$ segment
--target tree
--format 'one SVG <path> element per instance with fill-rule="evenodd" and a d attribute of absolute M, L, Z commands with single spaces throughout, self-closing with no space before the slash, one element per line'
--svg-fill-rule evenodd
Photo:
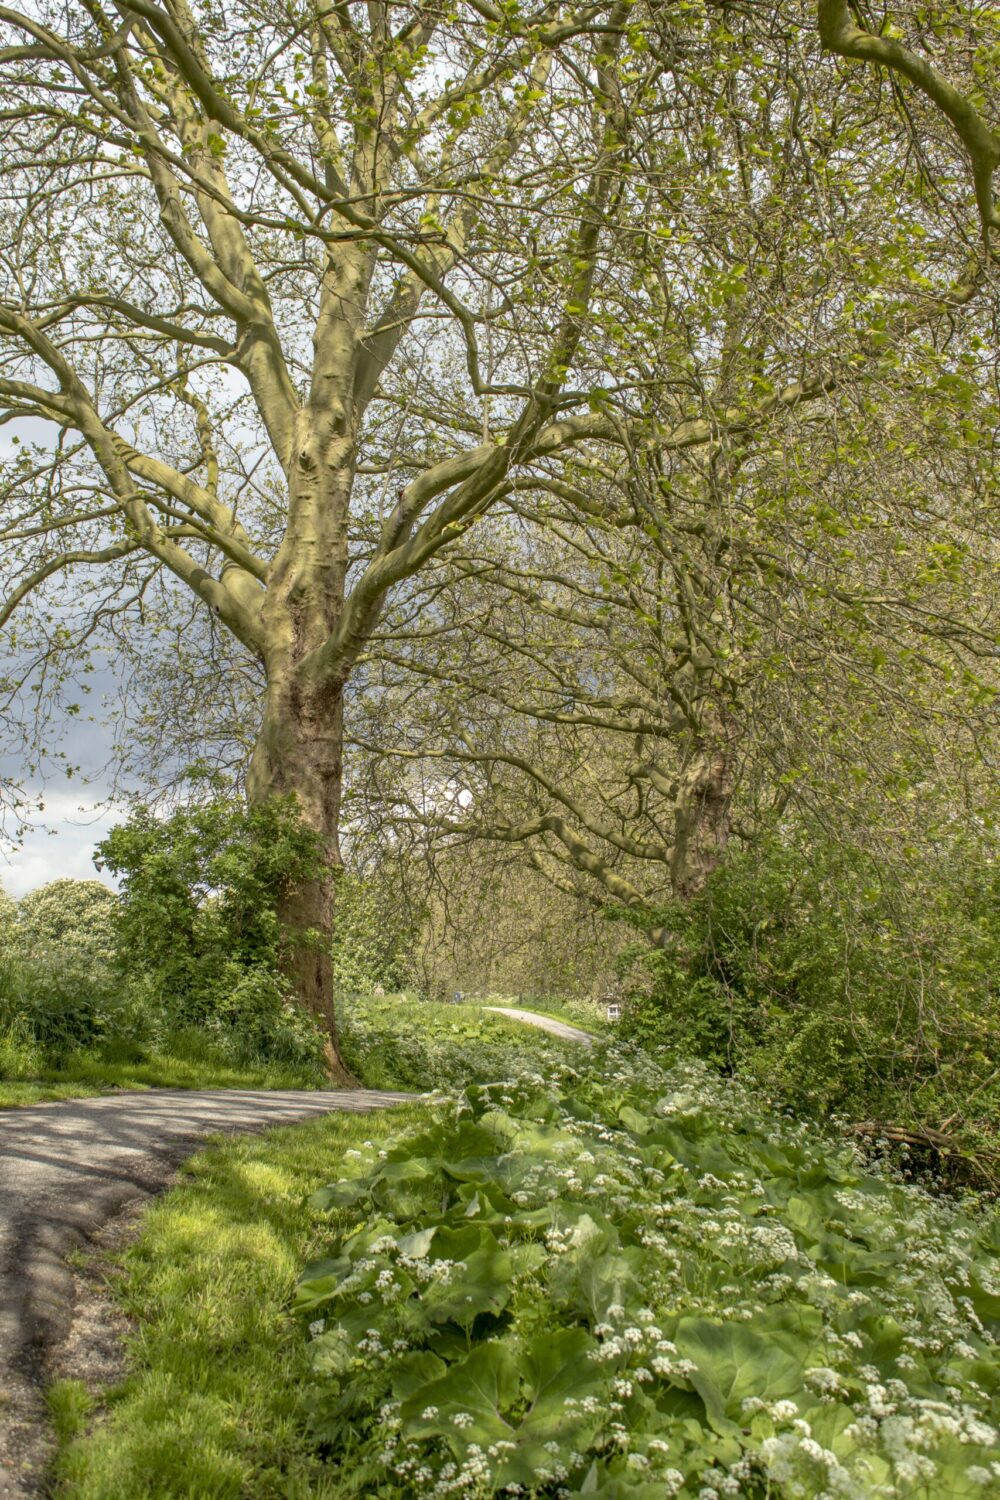
<path fill-rule="evenodd" d="M 593 899 L 647 910 L 697 896 L 734 836 L 744 844 L 807 812 L 838 836 L 887 853 L 907 841 L 916 852 L 934 838 L 943 818 L 990 816 L 991 742 L 999 680 L 995 647 L 996 545 L 981 527 L 989 490 L 981 449 L 927 441 L 926 407 L 909 413 L 923 456 L 917 466 L 902 411 L 868 412 L 863 449 L 844 434 L 850 407 L 832 403 L 828 420 L 758 456 L 750 474 L 713 499 L 699 483 L 685 494 L 675 477 L 670 515 L 660 512 L 654 540 L 636 524 L 613 538 L 601 524 L 585 528 L 563 511 L 526 537 L 495 523 L 427 580 L 425 608 L 408 610 L 409 632 L 387 618 L 367 699 L 370 724 L 356 711 L 351 732 L 366 756 L 368 798 L 397 829 L 403 819 L 452 845 L 482 839 L 527 845 L 534 865 Z"/>
<path fill-rule="evenodd" d="M 293 792 L 334 865 L 339 858 L 345 693 L 386 605 L 510 493 L 558 490 L 560 467 L 599 462 L 604 451 L 708 452 L 826 395 L 837 381 L 805 324 L 779 316 L 763 346 L 757 385 L 673 383 L 672 277 L 701 281 L 706 308 L 732 301 L 751 272 L 717 233 L 707 254 L 660 260 L 678 217 L 754 230 L 754 191 L 729 192 L 734 138 L 778 123 L 798 176 L 825 174 L 883 186 L 903 172 L 913 141 L 894 116 L 818 61 L 811 6 L 629 5 L 619 0 L 567 9 L 468 0 L 445 12 L 417 4 L 235 6 L 130 0 L 111 7 L 87 3 L 4 11 L 0 108 L 5 178 L 0 397 L 33 437 L 5 466 L 5 537 L 16 690 L 32 669 L 58 682 L 60 659 L 99 633 L 140 653 L 143 622 L 155 610 L 175 619 L 194 599 L 260 669 L 265 697 L 248 780 L 254 802 Z M 334 880 L 323 877 L 290 891 L 284 919 L 304 936 L 292 965 L 300 997 L 332 1026 L 330 950 Z M 963 238 L 945 244 L 940 224 L 901 269 L 904 329 L 969 299 Z M 906 191 L 926 225 L 934 221 L 920 175 Z M 760 266 L 780 310 L 786 266 Z M 822 134 L 830 111 L 839 112 L 835 154 Z M 760 136 L 744 142 L 743 159 L 772 149 Z"/>
<path fill-rule="evenodd" d="M 409 819 L 454 841 L 478 837 L 530 842 L 534 862 L 597 899 L 647 908 L 696 895 L 725 851 L 732 824 L 743 841 L 798 804 L 822 810 L 841 832 L 874 843 L 888 823 L 917 835 L 919 799 L 940 804 L 940 783 L 982 815 L 996 694 L 995 529 L 990 520 L 996 422 L 991 290 L 972 281 L 939 300 L 928 294 L 930 275 L 975 254 L 979 227 L 966 211 L 963 242 L 918 200 L 890 205 L 897 180 L 891 157 L 858 163 L 855 97 L 846 89 L 809 97 L 810 116 L 823 119 L 824 135 L 799 157 L 800 117 L 780 114 L 763 86 L 747 99 L 736 83 L 713 114 L 712 143 L 688 167 L 727 210 L 706 222 L 706 196 L 678 165 L 644 199 L 649 222 L 671 227 L 651 264 L 637 258 L 635 316 L 660 364 L 646 386 L 647 428 L 670 433 L 671 406 L 703 396 L 705 428 L 632 451 L 592 442 L 585 463 L 569 460 L 549 476 L 532 475 L 383 617 L 369 670 L 369 726 L 355 716 L 375 802 L 407 807 Z M 806 334 L 798 358 L 813 365 L 812 402 L 779 400 L 772 372 L 795 347 L 787 326 L 789 306 Z M 442 791 L 463 785 L 472 800 L 460 809 Z M 421 774 L 401 779 L 390 760 L 421 766 Z M 728 58 L 720 48 L 715 80 L 726 79 Z M 868 211 L 855 201 L 863 179 Z"/>
<path fill-rule="evenodd" d="M 18 904 L 19 943 L 29 957 L 43 957 L 54 950 L 61 950 L 86 959 L 106 964 L 110 962 L 114 945 L 114 920 L 118 904 L 114 893 L 100 881 L 59 878 L 25 895 Z"/>

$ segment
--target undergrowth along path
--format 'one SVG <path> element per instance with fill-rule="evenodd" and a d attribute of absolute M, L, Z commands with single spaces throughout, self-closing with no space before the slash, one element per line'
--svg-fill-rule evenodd
<path fill-rule="evenodd" d="M 73 1277 L 66 1258 L 124 1206 L 161 1190 L 180 1161 L 207 1135 L 264 1129 L 338 1111 L 363 1112 L 413 1100 L 414 1095 L 385 1091 L 153 1090 L 44 1104 L 0 1114 L 0 1500 L 32 1492 L 32 1428 L 40 1415 L 40 1401 L 34 1399 L 47 1377 L 48 1353 L 65 1335 L 72 1311 Z"/>
<path fill-rule="evenodd" d="M 595 1038 L 591 1033 L 550 1016 L 513 1007 L 485 1006 L 484 1009 L 533 1026 L 561 1039 L 589 1046 L 594 1044 Z"/>

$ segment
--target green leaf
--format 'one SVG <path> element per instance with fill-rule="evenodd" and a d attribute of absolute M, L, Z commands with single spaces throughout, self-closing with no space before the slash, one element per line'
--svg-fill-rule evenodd
<path fill-rule="evenodd" d="M 749 1397 L 771 1400 L 803 1394 L 802 1362 L 791 1352 L 757 1333 L 744 1323 L 717 1323 L 705 1318 L 682 1318 L 674 1335 L 674 1341 L 683 1357 L 693 1362 L 697 1368 L 690 1381 L 705 1402 L 710 1421 L 717 1431 L 730 1431 L 732 1422 L 742 1417 L 742 1401 Z"/>
<path fill-rule="evenodd" d="M 450 1366 L 446 1374 L 419 1387 L 403 1402 L 400 1414 L 404 1432 L 412 1437 L 444 1436 L 459 1456 L 473 1442 L 484 1448 L 498 1441 L 512 1438 L 513 1429 L 501 1413 L 509 1409 L 517 1396 L 519 1383 L 516 1361 L 507 1345 L 494 1339 L 478 1345 L 467 1358 Z M 468 1425 L 456 1427 L 454 1420 L 457 1415 L 462 1422 L 467 1416 L 472 1419 Z"/>
<path fill-rule="evenodd" d="M 500 1246 L 490 1229 L 470 1226 L 457 1232 L 440 1230 L 434 1244 L 434 1262 L 450 1260 L 460 1262 L 446 1282 L 432 1282 L 422 1292 L 421 1301 L 431 1322 L 452 1321 L 467 1329 L 481 1313 L 499 1314 L 509 1301 L 512 1270 L 509 1250 Z"/>

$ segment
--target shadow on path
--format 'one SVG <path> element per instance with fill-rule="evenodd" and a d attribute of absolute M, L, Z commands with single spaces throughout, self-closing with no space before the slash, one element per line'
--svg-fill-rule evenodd
<path fill-rule="evenodd" d="M 0 1112 L 0 1500 L 17 1500 L 38 1493 L 40 1463 L 45 1461 L 45 1440 L 39 1438 L 48 1352 L 65 1336 L 72 1319 L 74 1280 L 65 1258 L 126 1206 L 161 1190 L 176 1167 L 205 1137 L 219 1132 L 238 1133 L 287 1124 L 336 1111 L 364 1112 L 414 1100 L 415 1095 L 365 1090 L 349 1091 L 152 1090 L 42 1104 Z"/>

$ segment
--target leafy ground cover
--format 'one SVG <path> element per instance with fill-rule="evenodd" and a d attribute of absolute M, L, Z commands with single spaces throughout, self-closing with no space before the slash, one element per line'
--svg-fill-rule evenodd
<path fill-rule="evenodd" d="M 594 1495 L 609 1500 L 717 1500 L 721 1497 L 961 1497 L 1000 1493 L 1000 1220 L 863 1171 L 850 1155 L 807 1127 L 759 1110 L 748 1095 L 696 1066 L 664 1072 L 635 1053 L 618 1052 L 557 1075 L 469 1088 L 421 1120 L 353 1153 L 314 1202 L 338 1215 L 326 1258 L 306 1270 L 297 1298 L 313 1337 L 312 1422 L 335 1470 L 339 1496 Z"/>
<path fill-rule="evenodd" d="M 412 1108 L 359 1119 L 337 1117 L 210 1148 L 151 1213 L 127 1263 L 119 1292 L 137 1324 L 132 1373 L 89 1439 L 66 1439 L 56 1479 L 63 1500 L 213 1497 L 413 1500 L 454 1495 L 778 1500 L 983 1498 L 1000 1492 L 1000 1223 L 987 1208 L 951 1202 L 864 1171 L 850 1153 L 695 1066 L 665 1072 L 635 1050 L 570 1051 L 494 1017 L 457 1016 L 458 1009 L 385 1001 L 354 1008 L 354 1063 L 385 1066 L 369 1083 L 449 1082 L 452 1092 Z"/>

